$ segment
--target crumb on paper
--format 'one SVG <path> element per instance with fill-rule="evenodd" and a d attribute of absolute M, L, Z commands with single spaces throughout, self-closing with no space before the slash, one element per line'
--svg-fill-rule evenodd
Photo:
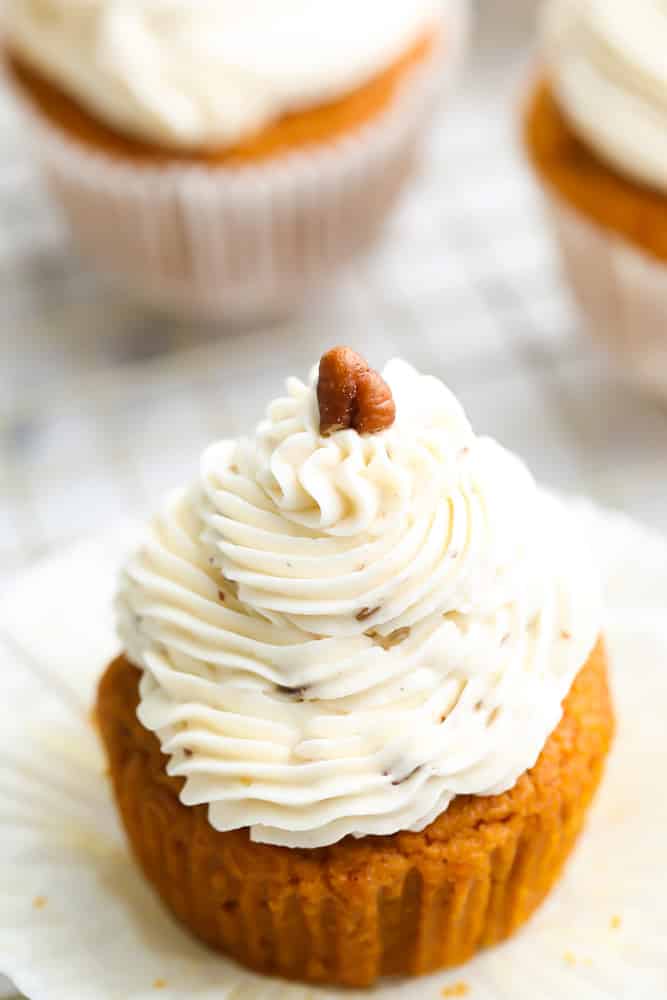
<path fill-rule="evenodd" d="M 167 981 L 161 978 L 157 978 L 153 983 L 153 989 L 160 990 L 166 988 L 167 984 Z"/>
<path fill-rule="evenodd" d="M 576 957 L 571 951 L 567 951 L 564 955 L 564 959 L 566 963 L 573 966 L 576 965 L 577 961 Z"/>
<path fill-rule="evenodd" d="M 470 991 L 469 985 L 463 981 L 458 981 L 445 987 L 442 991 L 442 997 L 447 998 L 464 997 L 468 995 Z"/>
<path fill-rule="evenodd" d="M 41 895 L 34 898 L 33 903 L 33 908 L 39 910 L 44 909 L 48 903 L 47 897 Z"/>
<path fill-rule="evenodd" d="M 616 930 L 620 928 L 622 923 L 621 918 L 618 914 L 611 917 L 610 925 L 611 929 Z"/>

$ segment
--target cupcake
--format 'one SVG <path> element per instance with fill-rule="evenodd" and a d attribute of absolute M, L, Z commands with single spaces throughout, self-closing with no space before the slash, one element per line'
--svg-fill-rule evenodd
<path fill-rule="evenodd" d="M 208 945 L 263 973 L 315 983 L 364 987 L 384 976 L 414 976 L 461 963 L 481 948 L 507 937 L 528 918 L 555 882 L 576 839 L 603 768 L 613 729 L 597 580 L 570 509 L 539 490 L 523 464 L 492 440 L 476 437 L 459 403 L 441 382 L 395 360 L 380 375 L 347 347 L 328 352 L 307 384 L 293 377 L 250 439 L 218 441 L 204 453 L 196 482 L 168 498 L 140 547 L 124 566 L 117 601 L 118 628 L 125 652 L 108 668 L 99 687 L 97 711 L 117 804 L 132 847 L 147 878 L 177 918 Z"/>
<path fill-rule="evenodd" d="M 288 311 L 372 241 L 410 173 L 421 134 L 444 78 L 459 65 L 466 0 L 398 0 L 382 7 L 353 0 L 293 0 L 289 3 L 173 0 L 165 2 L 110 0 L 8 0 L 3 7 L 7 76 L 27 112 L 50 185 L 85 256 L 153 304 L 207 317 L 250 318 Z"/>
<path fill-rule="evenodd" d="M 546 193 L 567 273 L 591 331 L 618 355 L 624 368 L 661 394 L 667 393 L 667 151 L 667 82 L 664 71 L 664 52 L 667 45 L 667 10 L 654 0 L 632 4 L 616 0 L 548 0 L 543 21 L 545 67 L 533 89 L 525 112 L 524 133 L 528 154 Z"/>

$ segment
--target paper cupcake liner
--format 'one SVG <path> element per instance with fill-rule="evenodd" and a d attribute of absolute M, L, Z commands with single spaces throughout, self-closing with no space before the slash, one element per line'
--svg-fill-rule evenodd
<path fill-rule="evenodd" d="M 389 106 L 361 130 L 312 150 L 294 153 L 267 163 L 238 168 L 219 168 L 195 165 L 138 166 L 112 158 L 73 141 L 48 122 L 25 93 L 17 93 L 35 133 L 37 152 L 51 189 L 84 256 L 149 303 L 186 314 L 235 320 L 287 313 L 372 242 L 413 168 L 418 142 L 439 95 L 448 90 L 458 75 L 467 31 L 468 0 L 452 1 L 443 44 L 407 75 Z"/>
<path fill-rule="evenodd" d="M 16 997 L 16 991 L 10 981 L 4 976 L 0 975 L 0 1000 L 7 1000 Z"/>
<path fill-rule="evenodd" d="M 522 932 L 455 971 L 361 991 L 299 986 L 251 974 L 202 946 L 171 919 L 130 857 L 105 778 L 105 762 L 89 716 L 96 682 L 115 648 L 110 607 L 116 569 L 127 546 L 127 530 L 81 547 L 24 576 L 0 601 L 0 857 L 0 967 L 31 1000 L 275 1000 L 429 1000 L 450 996 L 481 1000 L 656 1000 L 664 995 L 667 978 L 667 874 L 664 861 L 667 799 L 662 793 L 665 752 L 664 706 L 667 702 L 667 542 L 625 518 L 584 508 L 580 512 L 602 567 L 609 615 L 607 629 L 619 726 L 608 769 L 582 837 L 556 889 Z"/>
<path fill-rule="evenodd" d="M 207 943 L 256 970 L 297 980 L 363 987 L 385 976 L 418 975 L 462 964 L 482 947 L 503 940 L 526 921 L 554 884 L 576 840 L 601 774 L 613 727 L 606 686 L 606 656 L 600 646 L 582 670 L 566 706 L 564 723 L 552 739 L 555 746 L 582 716 L 588 719 L 589 732 L 577 738 L 577 756 L 564 756 L 555 776 L 546 762 L 533 773 L 534 789 L 541 790 L 548 770 L 550 795 L 546 801 L 530 786 L 508 816 L 440 839 L 436 829 L 401 845 L 395 838 L 368 840 L 335 854 L 293 852 L 249 842 L 244 832 L 218 833 L 210 827 L 206 807 L 188 808 L 179 801 L 180 781 L 167 776 L 158 740 L 137 722 L 138 671 L 122 658 L 109 667 L 100 689 L 98 719 L 109 759 L 116 798 L 130 842 L 147 878 L 176 917 Z"/>
<path fill-rule="evenodd" d="M 649 256 L 618 235 L 597 225 L 553 195 L 548 194 L 548 205 L 560 248 L 564 270 L 591 334 L 621 362 L 622 369 L 653 393 L 667 398 L 667 264 Z"/>

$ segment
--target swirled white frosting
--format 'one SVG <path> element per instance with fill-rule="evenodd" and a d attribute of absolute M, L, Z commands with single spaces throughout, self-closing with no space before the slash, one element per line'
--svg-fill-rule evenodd
<path fill-rule="evenodd" d="M 198 483 L 172 496 L 151 525 L 149 537 L 124 570 L 118 601 L 119 630 L 130 658 L 143 669 L 139 718 L 160 739 L 170 774 L 184 777 L 183 803 L 208 805 L 211 824 L 221 830 L 249 827 L 254 840 L 294 847 L 318 847 L 345 837 L 423 829 L 459 794 L 491 795 L 508 789 L 535 761 L 561 716 L 561 702 L 599 635 L 599 590 L 575 524 L 559 503 L 541 493 L 520 461 L 491 440 L 475 436 L 458 402 L 443 384 L 395 360 L 383 372 L 396 400 L 397 420 L 389 430 L 363 438 L 351 429 L 321 438 L 315 386 L 290 378 L 287 397 L 273 402 L 253 439 L 221 441 L 204 452 Z"/>
<path fill-rule="evenodd" d="M 355 89 L 388 66 L 442 18 L 442 0 L 297 0 L 20 0 L 4 0 L 3 15 L 5 31 L 14 50 L 110 126 L 141 139 L 179 148 L 231 145 L 284 114 L 327 102 Z"/>
<path fill-rule="evenodd" d="M 549 0 L 545 12 L 543 33 L 550 77 L 558 100 L 572 125 L 601 157 L 632 179 L 667 192 L 667 3 L 663 0 L 555 0 Z"/>

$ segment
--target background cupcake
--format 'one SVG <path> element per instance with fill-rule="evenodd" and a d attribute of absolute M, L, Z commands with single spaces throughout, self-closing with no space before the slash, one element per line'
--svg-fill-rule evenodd
<path fill-rule="evenodd" d="M 372 240 L 411 170 L 416 144 L 441 81 L 443 64 L 453 70 L 459 60 L 464 10 L 460 0 L 401 0 L 379 13 L 375 4 L 313 2 L 288 4 L 224 2 L 197 4 L 175 0 L 162 4 L 100 0 L 84 5 L 56 1 L 12 0 L 5 6 L 7 68 L 37 130 L 38 146 L 53 189 L 85 254 L 152 301 L 211 315 L 232 316 L 286 310 Z"/>
<path fill-rule="evenodd" d="M 542 25 L 547 69 L 531 96 L 525 120 L 525 139 L 529 154 L 548 195 L 567 273 L 593 332 L 621 356 L 622 361 L 650 387 L 667 394 L 667 268 L 667 85 L 664 55 L 667 44 L 667 9 L 655 0 L 641 0 L 636 5 L 617 0 L 549 0 Z"/>

